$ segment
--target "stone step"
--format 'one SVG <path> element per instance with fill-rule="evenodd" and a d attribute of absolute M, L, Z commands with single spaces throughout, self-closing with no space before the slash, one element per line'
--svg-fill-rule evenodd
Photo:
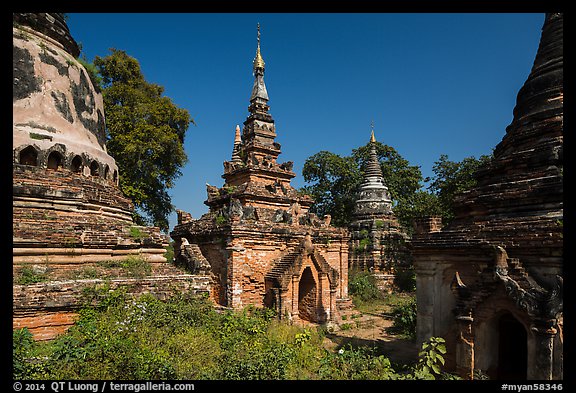
<path fill-rule="evenodd" d="M 338 299 L 336 300 L 336 304 L 337 308 L 341 311 L 347 310 L 354 309 L 354 305 L 351 298 L 348 298 L 344 299 Z"/>

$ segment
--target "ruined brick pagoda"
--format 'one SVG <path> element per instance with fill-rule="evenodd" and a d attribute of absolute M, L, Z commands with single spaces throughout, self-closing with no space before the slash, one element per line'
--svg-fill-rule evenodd
<path fill-rule="evenodd" d="M 94 86 L 85 68 L 76 60 L 79 50 L 66 25 L 61 14 L 14 14 L 13 61 L 14 65 L 13 108 L 13 199 L 14 265 L 36 263 L 66 266 L 107 258 L 113 258 L 132 253 L 144 253 L 151 261 L 162 262 L 166 260 L 163 256 L 166 239 L 160 236 L 158 228 L 138 227 L 145 242 L 138 242 L 131 236 L 133 204 L 118 188 L 118 166 L 106 150 L 105 122 L 102 95 Z"/>
<path fill-rule="evenodd" d="M 384 291 L 391 291 L 396 268 L 409 264 L 410 254 L 407 245 L 409 238 L 401 229 L 399 223 L 392 210 L 392 201 L 389 194 L 378 159 L 375 146 L 376 141 L 373 128 L 370 140 L 370 156 L 365 165 L 363 181 L 358 190 L 351 222 L 349 226 L 350 235 L 349 268 L 373 272 L 379 288 Z"/>
<path fill-rule="evenodd" d="M 102 95 L 92 82 L 88 72 L 77 59 L 80 51 L 67 26 L 62 13 L 13 13 L 13 270 L 14 280 L 13 319 L 15 328 L 27 327 L 37 339 L 49 339 L 62 332 L 73 323 L 81 301 L 82 291 L 88 286 L 98 285 L 103 275 L 111 271 L 104 266 L 117 264 L 130 258 L 142 258 L 151 268 L 151 276 L 163 274 L 163 279 L 156 277 L 151 281 L 129 279 L 111 281 L 111 288 L 122 285 L 135 286 L 153 293 L 164 283 L 172 284 L 187 278 L 173 275 L 182 272 L 168 269 L 164 255 L 169 239 L 156 227 L 136 226 L 132 219 L 133 203 L 123 195 L 118 186 L 119 173 L 115 160 L 106 151 L 105 119 Z M 16 285 L 25 271 L 42 278 L 42 282 L 28 285 Z M 94 280 L 80 280 L 89 276 Z"/>
<path fill-rule="evenodd" d="M 348 241 L 347 231 L 329 226 L 329 218 L 321 219 L 308 211 L 313 201 L 310 197 L 301 194 L 291 186 L 290 181 L 296 175 L 292 170 L 292 162 L 277 163 L 281 145 L 275 141 L 276 128 L 267 103 L 269 99 L 264 80 L 265 65 L 260 50 L 260 34 L 258 29 L 258 45 L 253 63 L 254 83 L 248 109 L 249 113 L 241 133 L 237 125 L 231 161 L 225 161 L 223 178 L 226 183 L 220 188 L 207 185 L 209 212 L 194 221 L 187 212 L 178 211 L 178 223 L 170 234 L 175 242 L 176 260 L 194 271 L 207 272 L 213 276 L 212 297 L 220 305 L 237 309 L 250 305 L 270 307 L 278 311 L 279 317 L 321 323 L 333 321 L 337 314 L 337 302 L 347 301 Z"/>
<path fill-rule="evenodd" d="M 413 240 L 414 262 L 417 274 L 418 340 L 423 341 L 432 336 L 443 336 L 447 342 L 449 358 L 446 364 L 468 379 L 480 371 L 493 379 L 562 379 L 563 373 L 563 126 L 563 14 L 546 14 L 539 46 L 531 72 L 518 94 L 512 123 L 506 128 L 506 134 L 495 149 L 492 161 L 476 173 L 477 186 L 456 198 L 455 220 L 443 228 L 438 218 L 420 222 Z"/>

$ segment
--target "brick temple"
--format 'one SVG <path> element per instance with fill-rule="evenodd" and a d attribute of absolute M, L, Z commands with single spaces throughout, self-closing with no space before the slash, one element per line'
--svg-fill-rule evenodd
<path fill-rule="evenodd" d="M 439 219 L 431 218 L 420 222 L 413 240 L 413 255 L 417 276 L 418 340 L 423 341 L 432 336 L 443 336 L 447 341 L 449 358 L 446 364 L 468 379 L 476 378 L 480 372 L 494 379 L 526 379 L 539 380 L 562 379 L 563 375 L 563 60 L 563 14 L 546 14 L 539 46 L 530 74 L 518 94 L 512 123 L 506 128 L 506 133 L 495 149 L 492 161 L 476 174 L 477 186 L 461 194 L 456 201 L 456 218 L 444 228 Z"/>
<path fill-rule="evenodd" d="M 204 202 L 210 211 L 194 221 L 187 212 L 178 211 L 178 223 L 170 234 L 175 242 L 176 261 L 194 271 L 205 272 L 213 277 L 212 298 L 220 305 L 237 309 L 250 305 L 271 307 L 277 311 L 280 318 L 323 323 L 336 320 L 338 305 L 349 302 L 347 293 L 348 279 L 348 234 L 346 230 L 330 226 L 330 217 L 319 218 L 308 211 L 313 202 L 310 197 L 299 193 L 289 184 L 294 175 L 292 162 L 279 163 L 277 159 L 281 152 L 281 146 L 275 139 L 277 134 L 274 120 L 269 112 L 269 98 L 264 79 L 265 64 L 260 51 L 260 34 L 258 30 L 258 44 L 253 64 L 254 84 L 250 98 L 249 113 L 242 130 L 237 125 L 230 161 L 224 161 L 223 187 L 207 186 L 208 199 Z"/>

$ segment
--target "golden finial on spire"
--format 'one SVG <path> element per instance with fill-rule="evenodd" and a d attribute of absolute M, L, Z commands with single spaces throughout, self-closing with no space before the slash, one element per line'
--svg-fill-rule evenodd
<path fill-rule="evenodd" d="M 257 27 L 257 49 L 256 56 L 253 63 L 254 67 L 254 69 L 259 68 L 260 68 L 264 69 L 265 65 L 264 61 L 261 55 L 260 48 L 260 26 L 258 22 Z"/>
<path fill-rule="evenodd" d="M 374 123 L 372 119 L 371 124 L 371 136 L 370 141 L 371 143 L 375 143 L 376 141 L 374 133 Z"/>

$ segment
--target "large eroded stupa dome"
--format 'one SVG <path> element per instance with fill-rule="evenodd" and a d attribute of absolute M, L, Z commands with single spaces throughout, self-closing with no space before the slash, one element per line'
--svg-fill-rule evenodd
<path fill-rule="evenodd" d="M 78 46 L 70 35 L 62 14 L 48 13 L 44 14 L 14 14 L 13 43 L 13 140 L 14 162 L 22 164 L 29 164 L 54 169 L 58 166 L 88 175 L 97 176 L 116 182 L 118 178 L 118 169 L 114 159 L 107 154 L 105 143 L 105 125 L 102 95 L 93 84 L 87 71 L 76 58 L 78 54 Z"/>

